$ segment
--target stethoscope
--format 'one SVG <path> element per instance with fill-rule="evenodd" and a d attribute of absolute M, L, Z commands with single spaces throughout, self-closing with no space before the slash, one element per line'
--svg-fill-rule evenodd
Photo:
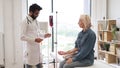
<path fill-rule="evenodd" d="M 25 17 L 27 18 L 27 23 L 29 23 L 27 24 L 32 23 L 28 18 L 29 17 Z M 37 27 L 38 25 L 37 20 L 36 22 Z"/>
<path fill-rule="evenodd" d="M 37 28 L 37 33 L 40 33 L 40 28 L 38 22 L 37 24 L 37 20 L 35 20 L 35 21 Z M 26 17 L 27 21 L 27 24 L 32 24 L 32 22 L 27 18 L 29 17 Z"/>

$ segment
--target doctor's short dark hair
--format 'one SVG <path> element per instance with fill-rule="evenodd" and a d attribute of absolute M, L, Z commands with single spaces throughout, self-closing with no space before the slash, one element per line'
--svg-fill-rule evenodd
<path fill-rule="evenodd" d="M 35 12 L 37 9 L 38 11 L 42 10 L 42 7 L 41 7 L 35 3 L 36 4 L 32 4 L 29 8 L 29 13 L 30 11 Z"/>

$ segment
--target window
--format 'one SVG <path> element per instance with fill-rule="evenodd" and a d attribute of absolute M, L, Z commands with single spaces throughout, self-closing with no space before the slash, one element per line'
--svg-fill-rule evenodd
<path fill-rule="evenodd" d="M 58 29 L 57 32 L 58 39 L 57 43 L 58 41 L 57 47 L 58 45 L 58 50 L 68 50 L 74 47 L 74 43 L 76 39 L 78 33 L 81 29 L 79 28 L 78 23 L 80 15 L 81 14 L 85 13 L 84 12 L 84 0 L 56 0 L 54 7 L 54 12 L 55 10 L 59 12 L 58 13 L 57 17 L 58 15 L 57 19 L 58 17 L 57 21 L 58 19 L 57 23 L 58 27 L 56 28 Z"/>

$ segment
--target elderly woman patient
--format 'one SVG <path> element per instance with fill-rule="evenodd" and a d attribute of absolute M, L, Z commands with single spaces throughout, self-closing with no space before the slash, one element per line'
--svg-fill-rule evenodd
<path fill-rule="evenodd" d="M 81 14 L 78 24 L 81 29 L 82 27 L 82 31 L 80 31 L 77 38 L 75 42 L 75 47 L 73 49 L 66 51 L 58 51 L 58 54 L 61 55 L 70 55 L 68 56 L 64 56 L 65 60 L 61 62 L 60 63 L 59 68 L 67 68 L 82 67 L 89 66 L 93 65 L 94 61 L 94 47 L 96 39 L 96 36 L 94 32 L 91 28 L 91 20 L 89 16 L 84 14 L 82 16 Z"/>

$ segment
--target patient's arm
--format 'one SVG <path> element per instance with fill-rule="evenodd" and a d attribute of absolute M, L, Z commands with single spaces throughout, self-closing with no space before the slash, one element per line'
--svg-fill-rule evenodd
<path fill-rule="evenodd" d="M 69 50 L 65 53 L 68 54 L 75 54 L 76 52 L 77 50 L 78 52 L 78 48 L 74 48 L 74 49 Z"/>
<path fill-rule="evenodd" d="M 72 58 L 77 52 L 79 50 L 75 48 L 76 49 L 74 49 L 67 51 L 68 52 L 64 55 L 63 56 L 64 59 Z"/>
<path fill-rule="evenodd" d="M 78 48 L 74 48 L 74 49 L 69 50 L 65 52 L 66 51 L 58 51 L 58 54 L 61 55 L 72 54 L 74 54 L 77 50 L 78 52 Z"/>

